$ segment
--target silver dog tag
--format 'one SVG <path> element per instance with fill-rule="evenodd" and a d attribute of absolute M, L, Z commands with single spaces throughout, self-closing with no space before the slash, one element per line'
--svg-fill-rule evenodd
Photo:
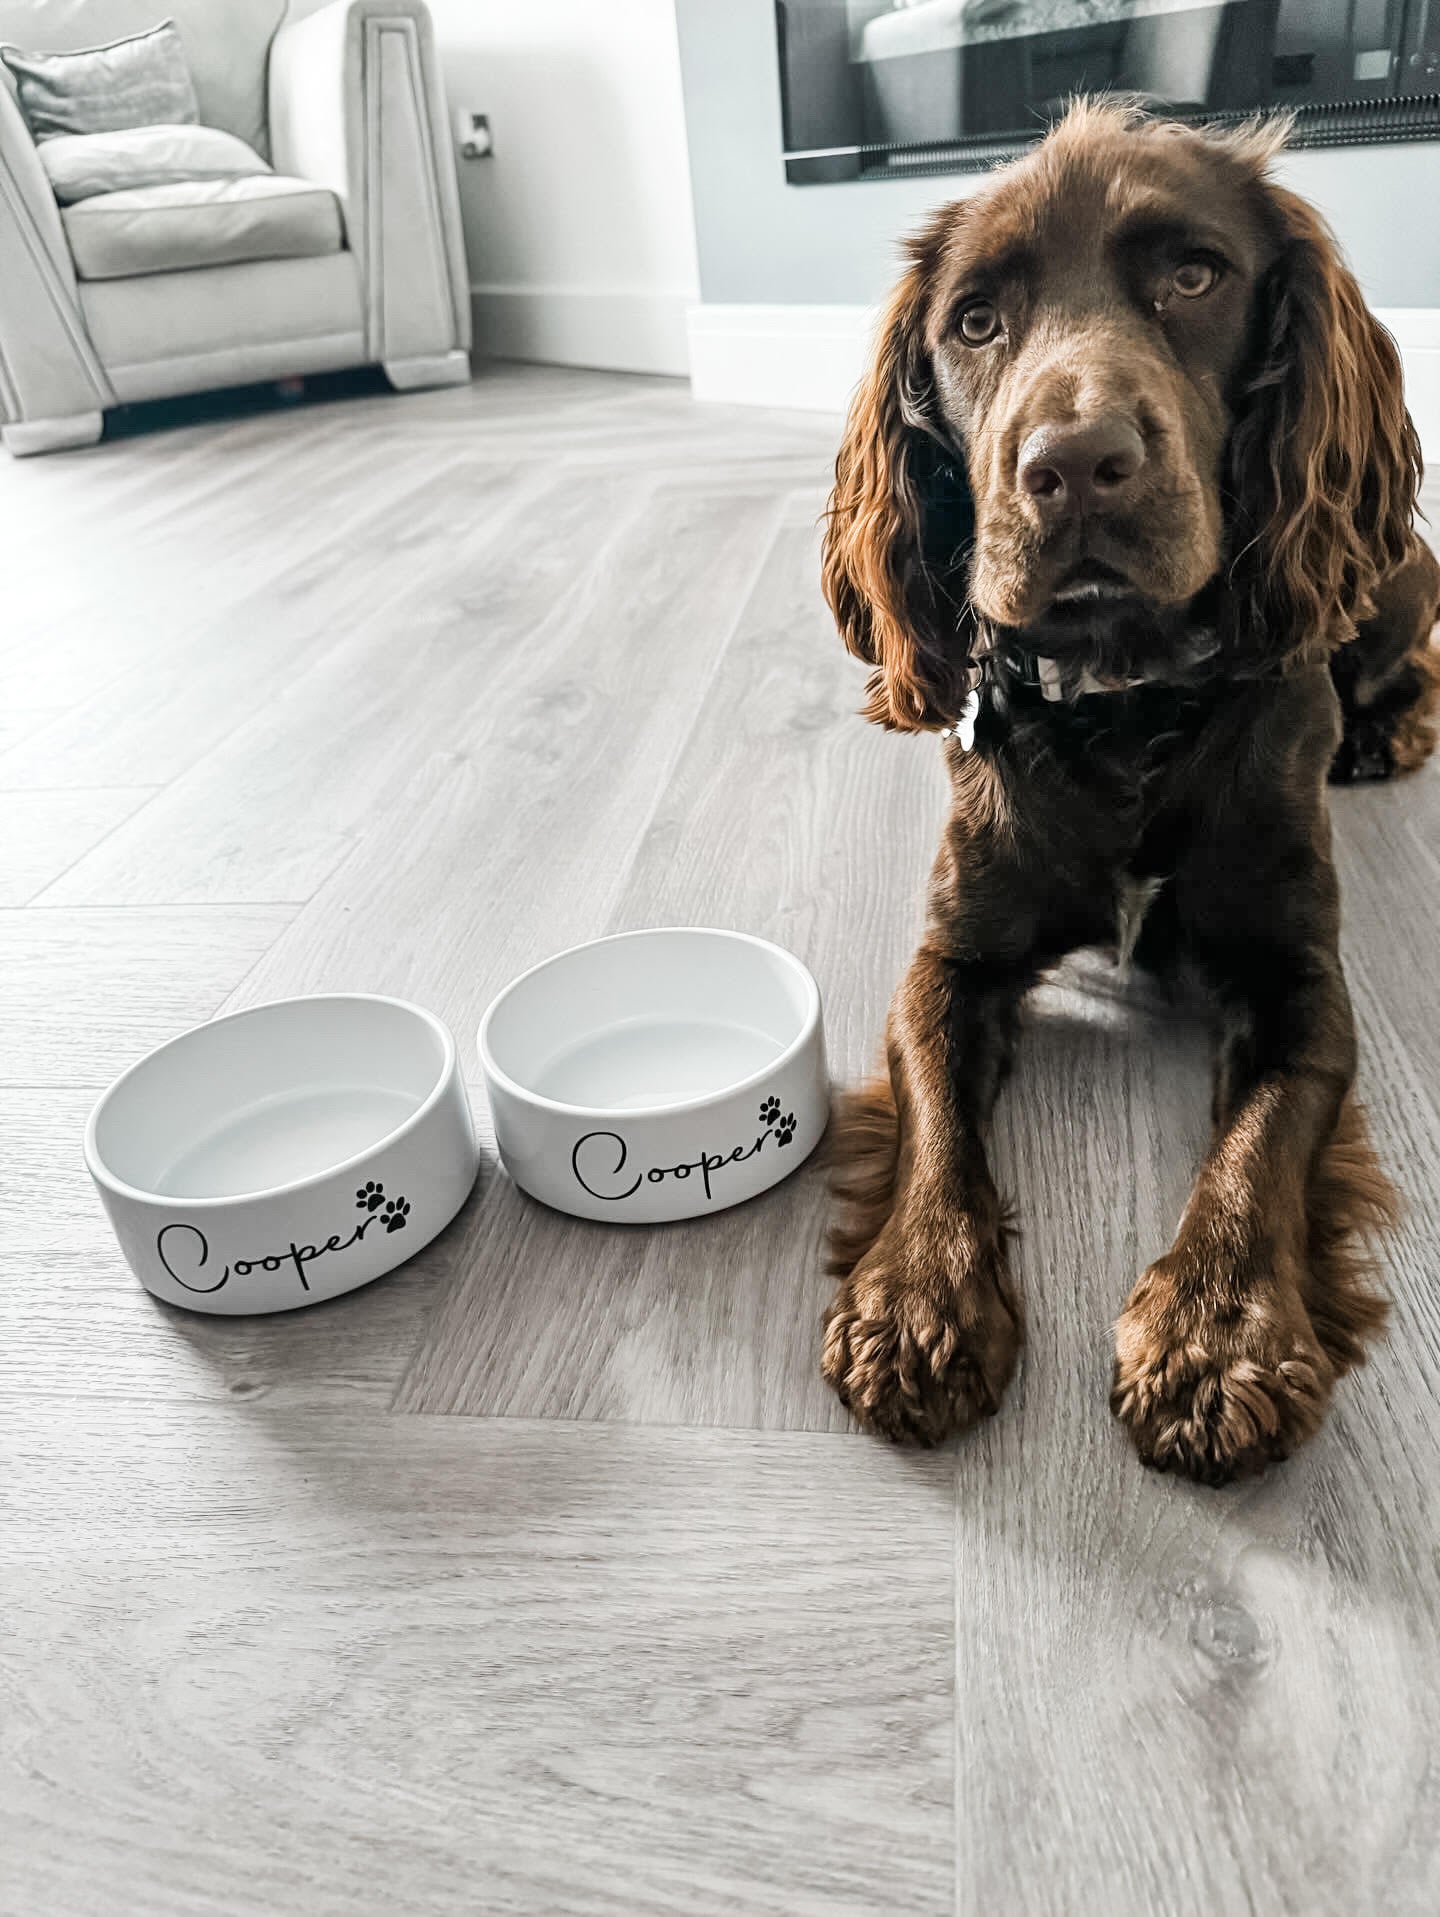
<path fill-rule="evenodd" d="M 968 695 L 959 720 L 955 726 L 942 729 L 940 737 L 945 738 L 955 738 L 964 752 L 972 750 L 974 745 L 976 721 L 979 712 L 980 698 L 978 689 L 972 688 Z"/>

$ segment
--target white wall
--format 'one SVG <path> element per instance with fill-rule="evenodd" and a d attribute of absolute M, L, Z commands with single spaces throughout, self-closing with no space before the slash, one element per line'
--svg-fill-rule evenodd
<path fill-rule="evenodd" d="M 687 371 L 685 309 L 698 295 L 695 237 L 673 0 L 431 0 L 450 106 L 488 113 L 495 144 L 493 158 L 458 163 L 479 350 L 506 356 L 681 375 Z"/>

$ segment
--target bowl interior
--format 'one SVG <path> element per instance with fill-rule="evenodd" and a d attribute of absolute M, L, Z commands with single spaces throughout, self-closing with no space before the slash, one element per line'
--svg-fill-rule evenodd
<path fill-rule="evenodd" d="M 153 1194 L 184 1199 L 233 1197 L 289 1185 L 334 1168 L 384 1140 L 421 1107 L 443 1078 L 448 1050 L 442 1032 L 411 1007 L 375 998 L 318 997 L 265 1006 L 196 1029 L 141 1062 L 109 1094 L 96 1115 L 93 1149 L 102 1167 L 123 1183 Z"/>
<path fill-rule="evenodd" d="M 800 1037 L 815 1014 L 816 990 L 801 964 L 776 948 L 722 932 L 677 928 L 604 940 L 561 955 L 518 981 L 495 1003 L 482 1036 L 492 1061 L 514 1083 L 537 1097 L 590 1111 L 630 1111 L 661 1108 L 721 1094 L 769 1067 Z"/>

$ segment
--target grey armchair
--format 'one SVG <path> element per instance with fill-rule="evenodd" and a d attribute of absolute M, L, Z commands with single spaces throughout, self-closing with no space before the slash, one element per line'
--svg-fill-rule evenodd
<path fill-rule="evenodd" d="M 423 0 L 335 0 L 298 19 L 284 0 L 0 0 L 0 40 L 33 51 L 70 51 L 145 31 L 167 15 L 178 23 L 203 122 L 239 137 L 274 167 L 242 209 L 215 204 L 215 189 L 166 187 L 106 195 L 61 209 L 4 70 L 0 67 L 0 437 L 15 456 L 86 444 L 98 439 L 108 406 L 222 386 L 380 363 L 396 388 L 458 383 L 468 378 L 469 304 L 454 166 L 430 19 Z"/>

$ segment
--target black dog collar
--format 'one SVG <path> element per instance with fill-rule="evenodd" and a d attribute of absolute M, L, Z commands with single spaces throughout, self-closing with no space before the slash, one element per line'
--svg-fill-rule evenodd
<path fill-rule="evenodd" d="M 1140 677 L 1104 681 L 1085 668 L 1069 685 L 1058 661 L 1051 657 L 1006 646 L 996 656 L 1017 683 L 1039 690 L 1046 702 L 1060 702 L 1075 697 L 1085 697 L 1127 691 L 1149 683 L 1161 683 Z"/>

